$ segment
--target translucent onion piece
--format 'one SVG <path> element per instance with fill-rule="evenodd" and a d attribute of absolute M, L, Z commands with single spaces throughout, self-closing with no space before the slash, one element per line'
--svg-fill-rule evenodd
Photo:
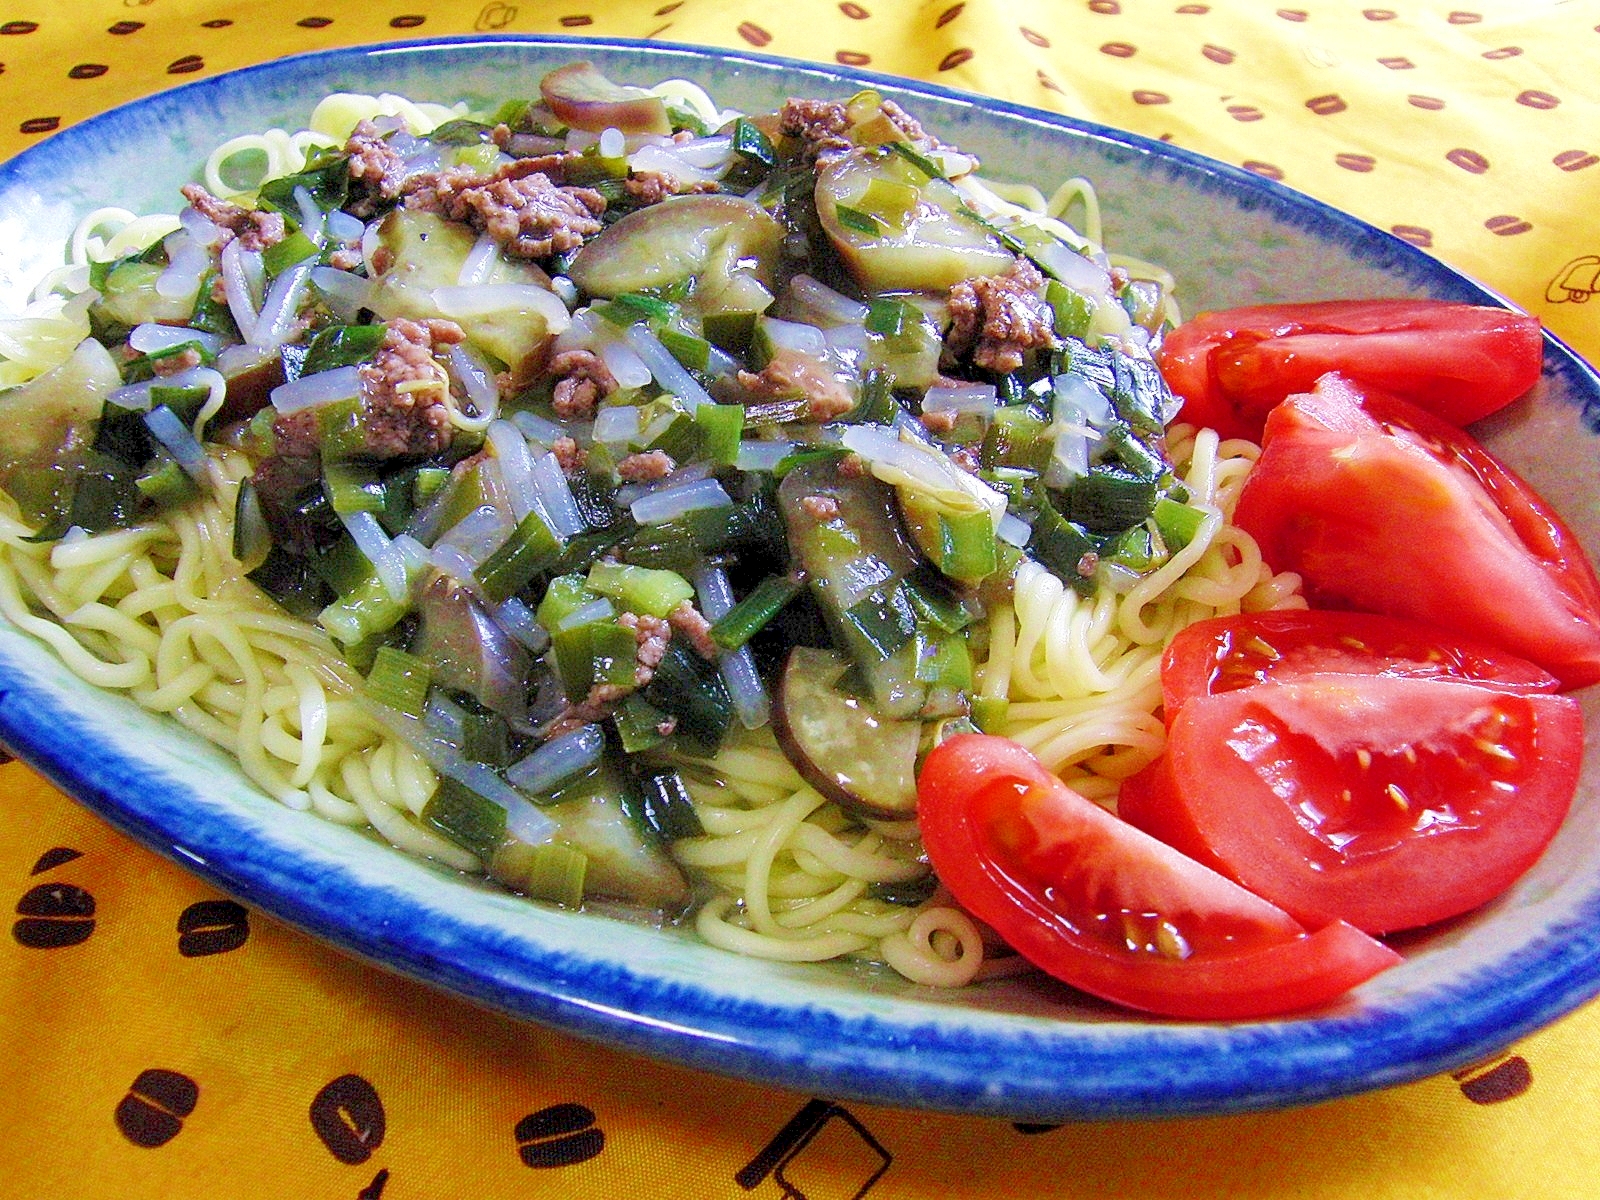
<path fill-rule="evenodd" d="M 671 151 L 689 165 L 705 170 L 716 171 L 727 166 L 732 152 L 732 137 L 727 135 L 714 135 L 675 144 Z"/>
<path fill-rule="evenodd" d="M 470 286 L 482 284 L 486 281 L 498 255 L 498 243 L 489 235 L 485 233 L 480 235 L 469 252 L 463 260 L 456 283 L 462 286 Z"/>
<path fill-rule="evenodd" d="M 1051 415 L 1058 421 L 1086 420 L 1093 428 L 1105 428 L 1114 420 L 1115 414 L 1110 400 L 1096 387 L 1080 376 L 1065 373 L 1053 377 L 1054 397 Z"/>
<path fill-rule="evenodd" d="M 774 440 L 745 439 L 740 444 L 734 466 L 741 471 L 774 471 L 780 462 L 794 453 L 798 447 L 796 443 Z"/>
<path fill-rule="evenodd" d="M 181 229 L 167 236 L 164 243 L 170 262 L 157 278 L 155 288 L 158 295 L 168 299 L 180 299 L 196 295 L 203 276 L 210 268 L 210 252 L 208 247 L 199 243 L 186 231 Z"/>
<path fill-rule="evenodd" d="M 130 331 L 128 343 L 131 348 L 143 354 L 158 353 L 189 342 L 197 343 L 213 354 L 219 353 L 224 345 L 222 337 L 209 331 L 152 323 L 145 323 L 135 327 Z"/>
<path fill-rule="evenodd" d="M 597 353 L 619 385 L 624 388 L 643 388 L 652 381 L 653 375 L 643 359 L 628 346 L 618 341 L 606 341 L 598 345 Z"/>
<path fill-rule="evenodd" d="M 307 188 L 301 185 L 294 188 L 292 194 L 298 209 L 302 232 L 308 237 L 314 240 L 320 240 L 325 224 L 324 215 Z"/>
<path fill-rule="evenodd" d="M 750 649 L 748 644 L 732 652 L 724 652 L 719 655 L 718 665 L 741 724 L 750 730 L 765 725 L 770 718 L 770 703 Z M 724 569 L 720 565 L 708 564 L 696 570 L 693 581 L 701 613 L 714 623 L 734 607 L 735 600 L 730 581 Z"/>
<path fill-rule="evenodd" d="M 825 358 L 827 351 L 827 342 L 821 329 L 804 323 L 767 318 L 761 324 L 774 349 L 785 349 L 805 354 L 817 359 Z"/>
<path fill-rule="evenodd" d="M 506 769 L 506 780 L 521 791 L 537 796 L 550 795 L 559 784 L 597 764 L 604 753 L 605 739 L 601 725 L 589 724 L 551 739 Z"/>
<path fill-rule="evenodd" d="M 570 431 L 553 421 L 526 410 L 521 410 L 512 414 L 509 418 L 528 440 L 546 447 L 552 447 L 557 439 L 572 435 Z"/>
<path fill-rule="evenodd" d="M 842 325 L 862 325 L 868 313 L 868 306 L 852 299 L 823 284 L 809 275 L 800 274 L 793 279 L 790 285 L 793 298 L 809 310 Z"/>
<path fill-rule="evenodd" d="M 251 336 L 246 339 L 251 344 L 271 349 L 279 347 L 293 335 L 298 319 L 300 302 L 315 260 L 309 258 L 286 269 L 275 278 L 264 300 Z"/>
<path fill-rule="evenodd" d="M 354 397 L 360 394 L 361 382 L 359 366 L 349 365 L 307 375 L 274 388 L 270 394 L 271 403 L 280 413 L 288 413 Z"/>
<path fill-rule="evenodd" d="M 549 647 L 549 635 L 539 622 L 533 609 L 518 597 L 513 595 L 491 610 L 491 615 L 497 624 L 525 647 L 537 654 L 543 653 Z"/>
<path fill-rule="evenodd" d="M 222 229 L 191 206 L 185 208 L 178 214 L 180 225 L 198 243 L 206 247 L 214 247 L 221 237 Z"/>
<path fill-rule="evenodd" d="M 592 435 L 595 441 L 610 444 L 623 444 L 634 440 L 640 435 L 640 409 L 633 405 L 616 405 L 599 410 L 595 418 Z"/>
<path fill-rule="evenodd" d="M 363 555 L 372 562 L 379 579 L 391 599 L 397 601 L 403 600 L 409 591 L 405 557 L 393 544 L 382 528 L 375 514 L 368 512 L 340 514 L 340 520 Z"/>
<path fill-rule="evenodd" d="M 359 219 L 341 210 L 335 209 L 327 214 L 325 228 L 328 236 L 342 243 L 353 243 L 363 236 L 365 226 Z"/>
<path fill-rule="evenodd" d="M 629 160 L 630 167 L 636 172 L 657 173 L 685 183 L 713 183 L 719 178 L 720 171 L 703 169 L 692 164 L 674 147 L 647 145 L 635 151 Z"/>
<path fill-rule="evenodd" d="M 203 447 L 179 416 L 165 405 L 154 408 L 146 415 L 145 422 L 151 434 L 172 456 L 189 476 L 197 483 L 204 482 L 206 474 L 207 457 Z"/>
<path fill-rule="evenodd" d="M 349 323 L 353 323 L 362 308 L 369 307 L 373 297 L 374 287 L 373 280 L 328 266 L 318 265 L 311 270 L 310 282 L 336 311 L 339 317 Z"/>
<path fill-rule="evenodd" d="M 632 517 L 641 525 L 660 524 L 691 512 L 705 509 L 729 506 L 734 502 L 715 478 L 704 478 L 686 484 L 655 490 L 633 501 L 630 506 Z"/>
<path fill-rule="evenodd" d="M 925 412 L 971 413 L 986 417 L 992 416 L 997 403 L 997 388 L 991 384 L 972 383 L 961 385 L 935 385 L 928 388 L 923 397 L 922 407 Z"/>
<path fill-rule="evenodd" d="M 550 529 L 565 541 L 583 531 L 586 525 L 557 456 L 551 451 L 534 459 L 532 474 L 543 514 Z"/>
<path fill-rule="evenodd" d="M 1031 537 L 1032 527 L 1018 516 L 1008 512 L 1001 519 L 995 532 L 999 539 L 1019 548 L 1026 546 Z"/>
<path fill-rule="evenodd" d="M 487 430 L 488 443 L 500 465 L 501 474 L 514 519 L 519 522 L 540 506 L 538 492 L 535 482 L 533 460 L 525 438 L 518 428 L 509 421 L 504 419 L 491 422 Z"/>
<path fill-rule="evenodd" d="M 253 342 L 260 305 L 259 298 L 264 280 L 265 268 L 259 252 L 245 250 L 239 238 L 233 238 L 223 249 L 219 257 L 219 267 L 225 295 L 230 312 L 245 342 Z"/>
<path fill-rule="evenodd" d="M 634 350 L 663 389 L 675 396 L 693 413 L 700 405 L 713 403 L 712 398 L 645 325 L 635 324 L 627 328 L 623 335 L 629 347 Z"/>
<path fill-rule="evenodd" d="M 457 423 L 467 428 L 481 429 L 494 419 L 499 407 L 499 389 L 488 369 L 469 349 L 459 343 L 449 347 L 448 358 L 452 374 L 460 382 L 468 400 L 475 411 L 475 417 Z"/>

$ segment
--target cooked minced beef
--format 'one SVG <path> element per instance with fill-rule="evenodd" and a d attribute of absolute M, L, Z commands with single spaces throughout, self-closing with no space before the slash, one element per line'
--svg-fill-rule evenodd
<path fill-rule="evenodd" d="M 1032 263 L 1020 257 L 1006 273 L 956 283 L 948 292 L 952 326 L 946 342 L 956 358 L 968 357 L 975 366 L 1002 374 L 1017 370 L 1029 351 L 1055 346 L 1054 313 L 1043 297 L 1044 278 Z"/>
<path fill-rule="evenodd" d="M 218 248 L 237 236 L 243 249 L 260 251 L 283 240 L 286 235 L 286 224 L 280 213 L 248 209 L 213 195 L 201 185 L 191 183 L 183 186 L 179 191 L 196 211 L 224 232 Z"/>
<path fill-rule="evenodd" d="M 600 232 L 606 204 L 604 197 L 592 188 L 559 186 L 537 168 L 539 159 L 513 161 L 487 176 L 464 166 L 415 176 L 404 185 L 406 207 L 434 213 L 451 220 L 465 222 L 494 239 L 509 256 L 534 260 L 579 248 L 586 237 Z"/>

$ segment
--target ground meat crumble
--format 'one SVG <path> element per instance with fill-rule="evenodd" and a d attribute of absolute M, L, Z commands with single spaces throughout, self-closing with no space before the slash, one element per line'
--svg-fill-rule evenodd
<path fill-rule="evenodd" d="M 213 195 L 201 185 L 190 183 L 179 189 L 193 209 L 222 230 L 222 236 L 217 245 L 219 249 L 237 236 L 243 249 L 259 251 L 284 240 L 286 227 L 282 214 L 246 208 Z"/>
<path fill-rule="evenodd" d="M 556 415 L 564 419 L 586 419 L 593 416 L 597 402 L 617 389 L 618 384 L 599 356 L 587 349 L 573 349 L 556 353 L 547 364 L 547 373 L 556 379 L 553 390 L 552 405 Z"/>
<path fill-rule="evenodd" d="M 421 174 L 404 183 L 405 206 L 466 223 L 494 239 L 508 256 L 526 259 L 539 259 L 578 248 L 586 238 L 601 231 L 606 200 L 592 188 L 559 186 L 537 168 L 540 159 L 517 160 L 486 176 L 464 166 Z"/>
<path fill-rule="evenodd" d="M 1044 278 L 1027 259 L 1019 258 L 1006 273 L 960 282 L 950 287 L 949 298 L 952 326 L 946 343 L 957 358 L 968 357 L 974 365 L 1002 375 L 1018 369 L 1029 351 L 1056 346 L 1053 311 L 1043 297 Z"/>
<path fill-rule="evenodd" d="M 737 373 L 738 383 L 753 400 L 763 400 L 803 397 L 808 401 L 806 419 L 819 423 L 829 421 L 851 410 L 856 402 L 848 387 L 824 364 L 799 351 L 780 349 L 759 373 L 742 370 Z"/>

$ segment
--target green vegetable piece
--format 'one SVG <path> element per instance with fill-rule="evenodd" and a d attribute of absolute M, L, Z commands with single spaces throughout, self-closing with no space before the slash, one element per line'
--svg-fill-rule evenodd
<path fill-rule="evenodd" d="M 676 314 L 676 307 L 669 302 L 644 294 L 629 292 L 617 296 L 608 303 L 595 306 L 596 311 L 610 323 L 623 328 L 643 322 L 653 326 L 667 324 Z"/>
<path fill-rule="evenodd" d="M 685 838 L 704 836 L 705 831 L 696 811 L 692 798 L 680 772 L 674 769 L 643 772 L 635 777 L 630 808 L 647 836 L 663 844 Z"/>
<path fill-rule="evenodd" d="M 737 458 L 746 418 L 746 407 L 736 404 L 701 404 L 696 410 L 693 418 L 702 435 L 705 455 L 713 464 L 731 467 Z"/>
<path fill-rule="evenodd" d="M 421 822 L 487 863 L 507 839 L 507 814 L 505 809 L 454 779 L 447 776 L 440 779 L 437 789 L 424 806 L 421 815 Z"/>
<path fill-rule="evenodd" d="M 695 595 L 693 586 L 680 575 L 673 571 L 648 568 L 626 563 L 600 560 L 590 568 L 587 581 L 590 591 L 613 598 L 626 611 L 664 618 L 681 604 L 692 601 Z"/>
<path fill-rule="evenodd" d="M 980 730 L 987 733 L 997 734 L 1002 733 L 1007 721 L 1009 712 L 1009 700 L 1004 697 L 988 697 L 980 695 L 971 698 L 971 718 Z"/>
<path fill-rule="evenodd" d="M 139 491 L 156 506 L 163 509 L 177 506 L 187 502 L 199 494 L 199 489 L 187 472 L 169 455 L 164 453 L 152 462 L 151 469 L 134 481 Z"/>
<path fill-rule="evenodd" d="M 1066 516 L 1093 534 L 1113 534 L 1138 524 L 1150 517 L 1158 497 L 1157 483 L 1119 467 L 1107 465 L 1099 467 L 1073 480 L 1066 491 Z"/>
<path fill-rule="evenodd" d="M 589 861 L 586 853 L 555 841 L 532 846 L 512 838 L 496 849 L 489 867 L 491 876 L 509 888 L 533 899 L 548 901 L 567 908 L 579 908 L 584 898 Z"/>
<path fill-rule="evenodd" d="M 414 716 L 421 715 L 431 680 L 431 667 L 427 662 L 397 647 L 385 645 L 378 648 L 365 682 L 366 694 L 379 702 Z"/>
<path fill-rule="evenodd" d="M 314 374 L 344 366 L 356 365 L 371 358 L 381 346 L 386 330 L 382 324 L 329 326 L 318 331 L 311 340 L 301 367 L 301 375 Z"/>
<path fill-rule="evenodd" d="M 677 720 L 676 735 L 706 753 L 714 751 L 728 731 L 733 718 L 732 699 L 716 666 L 674 640 L 669 645 L 653 676 L 643 691 L 645 699 Z"/>
<path fill-rule="evenodd" d="M 773 575 L 764 579 L 711 627 L 711 637 L 720 646 L 730 651 L 739 649 L 768 624 L 804 589 L 804 582 L 792 575 Z"/>
<path fill-rule="evenodd" d="M 632 693 L 624 698 L 611 715 L 623 752 L 632 755 L 653 749 L 665 742 L 669 735 L 661 730 L 670 726 L 671 720 L 667 714 L 650 703 L 637 693 Z"/>
<path fill-rule="evenodd" d="M 281 240 L 265 248 L 262 253 L 263 264 L 269 278 L 276 276 L 294 265 L 320 254 L 320 247 L 303 232 L 296 230 Z"/>
<path fill-rule="evenodd" d="M 868 212 L 842 204 L 836 204 L 834 210 L 835 218 L 839 225 L 845 229 L 869 236 L 876 236 L 885 229 L 885 222 Z"/>
<path fill-rule="evenodd" d="M 323 488 L 333 510 L 342 516 L 360 512 L 382 513 L 386 504 L 386 488 L 379 478 L 375 467 L 346 461 L 332 460 L 323 465 Z"/>
<path fill-rule="evenodd" d="M 756 124 L 743 116 L 735 120 L 731 133 L 732 148 L 736 154 L 770 168 L 776 164 L 775 149 L 770 139 Z"/>
<path fill-rule="evenodd" d="M 561 539 L 548 527 L 539 511 L 532 511 L 520 521 L 506 541 L 479 566 L 475 573 L 481 591 L 492 604 L 499 604 L 522 589 L 542 570 L 553 562 L 562 551 Z"/>
<path fill-rule="evenodd" d="M 1163 497 L 1156 502 L 1152 514 L 1161 537 L 1170 551 L 1176 552 L 1189 544 L 1199 531 L 1206 517 L 1202 510 L 1167 497 Z"/>
<path fill-rule="evenodd" d="M 1045 299 L 1053 310 L 1055 333 L 1061 337 L 1083 338 L 1087 336 L 1095 308 L 1088 298 L 1055 279 L 1048 279 L 1046 285 Z"/>

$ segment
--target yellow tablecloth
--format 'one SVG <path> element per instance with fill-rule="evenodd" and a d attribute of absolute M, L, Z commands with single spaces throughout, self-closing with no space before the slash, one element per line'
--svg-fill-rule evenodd
<path fill-rule="evenodd" d="M 15 905 L 42 886 L 93 898 L 93 914 L 43 928 L 19 911 L 0 949 L 0 1195 L 24 1197 L 692 1197 L 1191 1197 L 1592 1197 L 1600 1177 L 1600 1012 L 1593 1005 L 1471 1070 L 1305 1110 L 1227 1118 L 1041 1129 L 848 1104 L 735 1082 L 637 1059 L 502 1018 L 351 960 L 226 898 L 125 839 L 15 763 L 0 767 L 0 879 Z M 1389 9 L 1323 0 L 1207 5 L 1158 0 L 608 0 L 302 0 L 292 5 L 254 0 L 16 0 L 0 8 L 0 155 L 10 155 L 95 112 L 167 86 L 293 52 L 382 40 L 493 31 L 650 37 L 861 65 L 1086 117 L 1186 146 L 1273 177 L 1391 230 L 1499 289 L 1589 356 L 1600 358 L 1600 327 L 1587 306 L 1600 258 L 1600 5 L 1559 0 L 1408 2 Z M 810 1122 L 817 1134 L 781 1165 L 772 1155 L 791 1120 Z"/>

